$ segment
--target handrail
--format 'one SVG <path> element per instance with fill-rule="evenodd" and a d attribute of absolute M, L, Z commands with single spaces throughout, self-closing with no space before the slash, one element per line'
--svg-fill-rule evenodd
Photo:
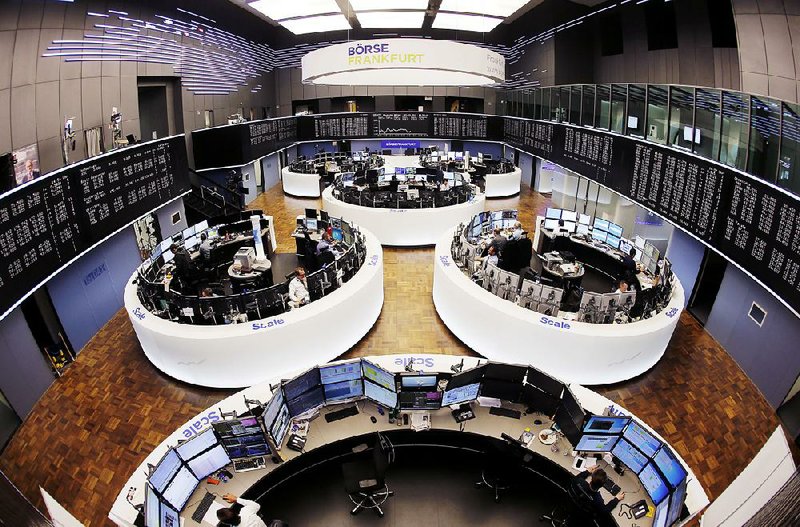
<path fill-rule="evenodd" d="M 224 197 L 224 201 L 228 202 L 232 206 L 236 206 L 240 211 L 244 205 L 244 194 L 225 187 L 218 182 L 209 177 L 199 173 L 189 168 L 190 176 L 196 180 L 193 183 L 202 181 L 207 187 L 212 188 L 220 195 Z M 199 183 L 193 186 L 202 188 L 203 184 Z"/>

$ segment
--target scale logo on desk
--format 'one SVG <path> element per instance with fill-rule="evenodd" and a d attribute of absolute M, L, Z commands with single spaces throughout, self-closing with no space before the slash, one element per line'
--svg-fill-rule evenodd
<path fill-rule="evenodd" d="M 546 316 L 542 316 L 540 319 L 540 323 L 544 325 L 556 328 L 563 330 L 570 330 L 571 328 L 570 324 L 566 321 L 562 320 L 555 320 Z"/>
<path fill-rule="evenodd" d="M 277 318 L 264 322 L 256 322 L 252 324 L 253 331 L 258 331 L 260 330 L 274 328 L 282 325 L 286 322 L 281 318 Z"/>

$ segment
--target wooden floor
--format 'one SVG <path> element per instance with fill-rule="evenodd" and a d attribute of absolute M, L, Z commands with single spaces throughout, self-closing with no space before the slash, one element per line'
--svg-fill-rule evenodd
<path fill-rule="evenodd" d="M 88 527 L 113 524 L 105 516 L 130 474 L 154 447 L 190 417 L 232 392 L 187 386 L 160 373 L 145 359 L 124 311 L 119 312 L 87 345 L 67 372 L 43 396 L 0 457 L 0 468 L 35 505 L 44 510 L 38 487 L 42 486 Z M 689 315 L 684 314 L 664 358 L 649 372 L 631 381 L 599 388 L 599 392 L 631 410 L 661 433 L 688 462 L 713 500 L 749 462 L 779 422 L 766 401 L 729 356 Z M 433 249 L 384 249 L 385 300 L 381 316 L 370 333 L 345 356 L 349 357 L 397 353 L 438 353 L 475 355 L 454 337 L 437 316 L 432 301 Z M 279 252 L 292 252 L 295 248 L 290 236 L 297 216 L 307 207 L 319 207 L 320 201 L 286 198 L 276 186 L 252 203 L 275 217 Z M 532 225 L 534 216 L 548 205 L 548 199 L 525 188 L 518 198 L 489 201 L 490 209 L 519 208 L 524 226 Z"/>

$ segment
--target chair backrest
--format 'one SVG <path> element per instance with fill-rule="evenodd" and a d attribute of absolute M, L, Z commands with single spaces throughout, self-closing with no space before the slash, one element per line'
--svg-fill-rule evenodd
<path fill-rule="evenodd" d="M 584 512 L 593 515 L 596 511 L 594 503 L 594 498 L 587 484 L 585 486 L 579 478 L 573 478 L 568 489 L 568 493 L 570 498 L 577 508 Z"/>

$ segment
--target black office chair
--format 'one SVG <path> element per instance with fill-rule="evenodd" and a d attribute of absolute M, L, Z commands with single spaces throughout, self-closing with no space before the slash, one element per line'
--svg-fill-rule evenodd
<path fill-rule="evenodd" d="M 354 506 L 350 513 L 356 515 L 363 509 L 372 509 L 381 517 L 385 516 L 382 506 L 394 493 L 388 487 L 385 481 L 385 475 L 388 465 L 394 460 L 394 449 L 388 439 L 376 433 L 375 443 L 371 450 L 365 445 L 359 445 L 352 450 L 359 456 L 357 460 L 342 464 L 342 472 L 346 490 Z"/>
<path fill-rule="evenodd" d="M 502 493 L 509 490 L 513 487 L 514 479 L 517 469 L 517 460 L 512 456 L 507 443 L 492 442 L 489 447 L 485 455 L 483 466 L 479 480 L 474 483 L 475 489 L 488 488 L 494 492 L 494 502 L 500 503 Z"/>
<path fill-rule="evenodd" d="M 567 491 L 570 503 L 570 507 L 565 507 L 561 504 L 557 504 L 555 508 L 548 514 L 542 515 L 539 519 L 540 522 L 550 521 L 551 527 L 584 527 L 588 525 L 596 525 L 596 512 L 592 496 L 588 492 L 580 483 L 578 478 L 572 477 Z M 563 507 L 564 511 L 560 512 Z"/>

